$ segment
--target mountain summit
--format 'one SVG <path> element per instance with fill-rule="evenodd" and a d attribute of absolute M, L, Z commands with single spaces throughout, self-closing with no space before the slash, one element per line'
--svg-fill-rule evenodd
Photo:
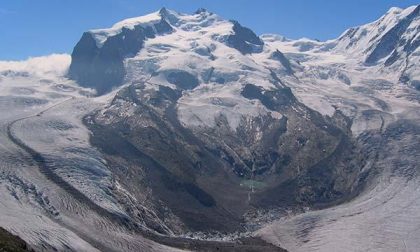
<path fill-rule="evenodd" d="M 124 66 L 124 60 L 135 57 L 148 41 L 156 41 L 160 39 L 166 39 L 167 35 L 197 38 L 204 46 L 212 41 L 216 43 L 223 43 L 238 50 L 244 54 L 252 52 L 264 44 L 250 29 L 243 27 L 236 21 L 232 22 L 224 20 L 218 16 L 203 9 L 192 15 L 180 14 L 176 12 L 163 8 L 158 11 L 142 17 L 128 19 L 115 24 L 112 28 L 93 30 L 85 33 L 74 49 L 72 56 L 72 63 L 70 67 L 69 76 L 85 86 L 96 88 L 99 93 L 104 93 L 123 83 L 127 72 Z M 191 47 L 190 42 L 183 41 L 188 44 L 180 45 L 186 48 Z M 208 53 L 204 47 L 202 53 Z"/>
<path fill-rule="evenodd" d="M 336 43 L 335 50 L 361 57 L 366 65 L 374 65 L 381 64 L 388 68 L 397 69 L 401 69 L 400 77 L 400 81 L 404 83 L 408 83 L 418 88 L 418 76 L 413 76 L 411 71 L 415 64 L 420 61 L 418 48 L 420 44 L 420 39 L 419 35 L 420 27 L 420 6 L 413 6 L 406 9 L 392 8 L 378 20 L 374 22 L 347 30 L 344 34 L 337 39 Z"/>

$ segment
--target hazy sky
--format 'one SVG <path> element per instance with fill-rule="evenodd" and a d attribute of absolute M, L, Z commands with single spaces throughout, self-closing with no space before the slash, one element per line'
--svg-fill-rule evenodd
<path fill-rule="evenodd" d="M 323 40 L 334 38 L 338 36 L 347 28 L 375 20 L 393 6 L 405 8 L 412 5 L 419 4 L 419 1 L 409 0 L 110 0 L 109 0 L 0 0 L 0 60 L 25 59 L 31 56 L 37 56 L 55 53 L 70 53 L 84 31 L 95 28 L 102 28 L 109 27 L 116 22 L 126 18 L 143 15 L 157 10 L 164 6 L 179 12 L 192 13 L 201 6 L 225 18 L 238 20 L 242 24 L 254 30 L 257 34 L 270 33 L 275 33 L 292 38 L 308 37 Z"/>

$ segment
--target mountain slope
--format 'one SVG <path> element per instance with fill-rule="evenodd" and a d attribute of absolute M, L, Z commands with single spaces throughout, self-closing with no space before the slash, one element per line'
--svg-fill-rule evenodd
<path fill-rule="evenodd" d="M 350 29 L 338 38 L 335 50 L 358 55 L 364 57 L 364 63 L 368 65 L 381 64 L 385 67 L 390 68 L 401 70 L 399 81 L 406 83 L 418 88 L 418 75 L 411 76 L 409 69 L 414 67 L 412 65 L 419 61 L 418 55 L 419 53 L 418 49 L 420 41 L 419 33 L 420 21 L 420 6 L 413 6 L 406 9 L 391 8 L 388 12 L 377 21 L 366 25 Z"/>

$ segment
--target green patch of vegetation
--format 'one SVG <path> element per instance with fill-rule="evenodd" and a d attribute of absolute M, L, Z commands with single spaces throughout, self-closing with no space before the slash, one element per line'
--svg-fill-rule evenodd
<path fill-rule="evenodd" d="M 266 183 L 260 181 L 252 180 L 243 180 L 240 184 L 240 186 L 245 187 L 252 189 L 252 188 L 256 189 L 260 189 L 265 187 L 266 185 Z"/>

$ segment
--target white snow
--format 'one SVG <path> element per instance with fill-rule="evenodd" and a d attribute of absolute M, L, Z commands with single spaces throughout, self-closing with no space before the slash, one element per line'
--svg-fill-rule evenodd
<path fill-rule="evenodd" d="M 369 46 L 377 43 L 378 39 L 380 39 L 382 33 L 384 34 L 394 27 L 399 21 L 414 11 L 417 6 L 412 6 L 405 9 L 396 8 L 392 8 L 386 13 L 377 20 L 373 22 L 357 27 L 350 28 L 352 29 L 359 28 L 352 36 L 353 40 L 344 35 L 349 32 L 349 30 L 345 31 L 337 40 L 337 45 L 334 49 L 335 51 L 345 53 L 349 55 L 361 57 L 365 56 L 370 50 Z M 413 23 L 418 27 L 420 19 L 417 16 L 417 20 Z M 351 41 L 355 40 L 355 42 Z"/>
<path fill-rule="evenodd" d="M 269 115 L 274 118 L 279 119 L 282 117 L 278 112 L 269 110 L 257 100 L 248 100 L 244 99 L 238 94 L 235 86 L 221 85 L 208 85 L 204 87 L 196 89 L 190 92 L 186 92 L 178 103 L 178 115 L 181 122 L 188 127 L 208 127 L 212 128 L 216 126 L 216 122 L 220 117 L 224 117 L 232 130 L 236 130 L 240 125 L 241 121 L 250 118 L 257 117 L 261 115 Z"/>
<path fill-rule="evenodd" d="M 243 55 L 236 50 L 223 44 L 225 37 L 232 33 L 232 23 L 222 19 L 216 15 L 206 12 L 193 15 L 178 14 L 174 33 L 146 40 L 144 49 L 139 52 L 135 57 L 127 59 L 125 63 L 127 70 L 127 82 L 134 80 L 143 80 L 144 76 L 151 76 L 147 83 L 149 89 L 156 89 L 157 85 L 161 85 L 175 88 L 174 84 L 169 83 L 166 79 L 166 73 L 182 70 L 196 76 L 201 84 L 193 90 L 185 91 L 178 104 L 178 114 L 181 121 L 186 127 L 213 127 L 220 116 L 224 116 L 233 130 L 237 128 L 241 120 L 250 117 L 255 117 L 261 115 L 266 115 L 269 111 L 257 101 L 251 101 L 239 95 L 245 83 L 252 83 L 267 88 L 275 87 L 264 77 L 269 76 L 269 71 L 261 66 L 251 58 Z M 273 117 L 281 117 L 278 113 L 272 112 Z M 223 84 L 216 83 L 223 78 Z M 156 72 L 161 73 L 152 76 Z"/>
<path fill-rule="evenodd" d="M 98 48 L 100 48 L 108 38 L 117 34 L 120 33 L 123 28 L 131 29 L 132 30 L 135 26 L 140 25 L 144 27 L 151 26 L 155 24 L 160 22 L 161 18 L 159 12 L 155 12 L 144 16 L 132 18 L 127 19 L 117 23 L 110 28 L 104 29 L 95 29 L 89 31 L 95 39 L 97 43 Z"/>

